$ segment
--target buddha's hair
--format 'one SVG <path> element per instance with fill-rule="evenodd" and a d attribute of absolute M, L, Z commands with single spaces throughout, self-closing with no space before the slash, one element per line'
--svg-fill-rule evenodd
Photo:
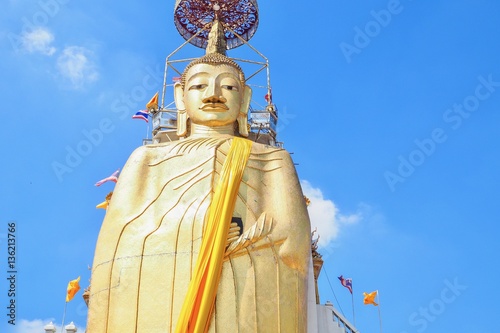
<path fill-rule="evenodd" d="M 196 59 L 189 63 L 184 70 L 181 79 L 181 83 L 184 88 L 186 80 L 186 75 L 190 68 L 198 64 L 206 64 L 215 66 L 226 65 L 234 67 L 239 73 L 239 78 L 242 83 L 246 82 L 245 81 L 245 76 L 242 69 L 236 62 L 229 58 L 221 54 L 217 53 L 212 53 Z"/>

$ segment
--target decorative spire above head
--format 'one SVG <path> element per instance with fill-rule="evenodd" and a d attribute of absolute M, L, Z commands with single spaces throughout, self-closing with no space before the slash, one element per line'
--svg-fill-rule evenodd
<path fill-rule="evenodd" d="M 257 0 L 176 0 L 174 12 L 174 23 L 181 36 L 195 46 L 206 49 L 209 37 L 209 32 L 206 27 L 213 22 L 218 21 L 222 23 L 227 44 L 226 49 L 233 49 L 243 44 L 251 39 L 257 30 L 259 19 Z"/>
<path fill-rule="evenodd" d="M 208 41 L 206 49 L 206 55 L 216 53 L 226 55 L 227 44 L 223 25 L 221 23 L 217 18 L 213 23 L 210 31 L 208 37 Z"/>

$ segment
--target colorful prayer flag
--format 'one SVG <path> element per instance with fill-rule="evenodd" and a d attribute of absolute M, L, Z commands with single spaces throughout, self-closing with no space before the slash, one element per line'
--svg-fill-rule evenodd
<path fill-rule="evenodd" d="M 378 303 L 375 302 L 375 298 L 377 295 L 378 291 L 373 291 L 375 292 L 367 293 L 365 292 L 363 293 L 364 297 L 364 303 L 365 305 L 372 304 L 375 306 L 378 306 Z"/>
<path fill-rule="evenodd" d="M 341 276 L 337 278 L 340 280 L 341 284 L 349 290 L 351 294 L 353 293 L 352 288 L 352 279 L 350 278 L 345 279 L 341 274 Z"/>
<path fill-rule="evenodd" d="M 157 91 L 156 93 L 146 105 L 146 109 L 148 110 L 153 109 L 155 110 L 158 109 L 158 98 L 159 94 Z"/>
<path fill-rule="evenodd" d="M 80 279 L 80 277 L 76 278 L 78 279 L 72 280 L 68 283 L 67 290 L 66 302 L 68 302 L 72 300 L 75 295 L 80 289 L 79 283 Z"/>
<path fill-rule="evenodd" d="M 134 119 L 141 119 L 147 122 L 149 122 L 148 119 L 149 113 L 145 110 L 141 110 L 137 112 L 131 117 Z"/>
<path fill-rule="evenodd" d="M 106 182 L 111 181 L 116 183 L 118 180 L 120 170 L 118 168 L 112 175 L 101 180 L 96 183 L 95 186 L 100 186 Z"/>

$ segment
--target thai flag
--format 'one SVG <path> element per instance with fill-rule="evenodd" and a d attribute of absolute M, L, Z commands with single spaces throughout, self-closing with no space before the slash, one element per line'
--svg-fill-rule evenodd
<path fill-rule="evenodd" d="M 148 122 L 148 117 L 149 113 L 148 112 L 144 110 L 141 110 L 137 112 L 131 117 L 134 119 L 141 119 L 147 122 Z"/>
<path fill-rule="evenodd" d="M 101 180 L 96 183 L 95 186 L 100 186 L 106 182 L 111 181 L 116 183 L 118 180 L 120 170 L 118 168 L 112 175 Z"/>
<path fill-rule="evenodd" d="M 337 278 L 340 280 L 341 284 L 349 290 L 351 294 L 353 293 L 352 288 L 352 279 L 350 278 L 345 279 L 341 274 L 341 276 Z"/>

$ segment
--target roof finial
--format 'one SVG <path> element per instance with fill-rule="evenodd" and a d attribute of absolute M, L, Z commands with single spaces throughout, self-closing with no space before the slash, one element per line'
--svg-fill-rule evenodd
<path fill-rule="evenodd" d="M 206 49 L 206 55 L 216 53 L 226 55 L 227 43 L 223 25 L 217 18 L 217 14 L 216 17 L 212 24 L 211 30 L 208 36 L 208 43 Z"/>

